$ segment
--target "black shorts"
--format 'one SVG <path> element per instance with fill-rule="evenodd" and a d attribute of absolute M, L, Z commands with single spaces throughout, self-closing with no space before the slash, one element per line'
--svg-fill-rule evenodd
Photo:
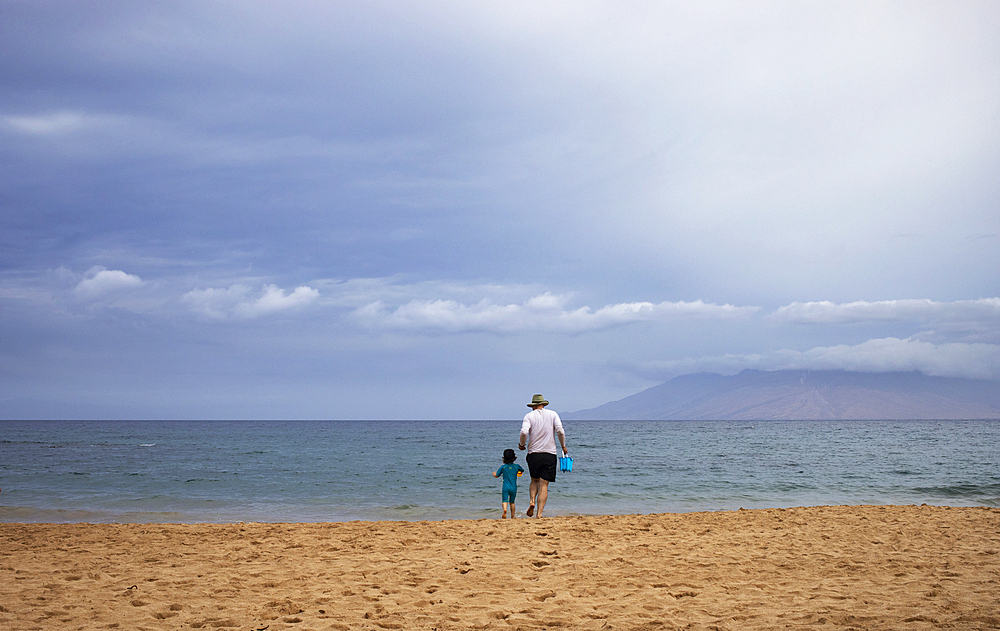
<path fill-rule="evenodd" d="M 550 482 L 554 482 L 556 478 L 557 462 L 557 456 L 550 453 L 537 452 L 526 455 L 526 460 L 531 478 L 540 478 Z"/>

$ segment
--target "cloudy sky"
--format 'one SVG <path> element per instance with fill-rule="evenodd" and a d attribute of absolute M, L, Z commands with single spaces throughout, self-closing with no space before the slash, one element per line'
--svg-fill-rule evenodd
<path fill-rule="evenodd" d="M 989 1 L 893 2 L 331 2 L 183 1 L 145 3 L 0 0 L 0 418 L 520 418 L 532 393 L 544 393 L 558 412 L 594 407 L 689 372 L 795 369 L 900 370 L 1000 381 L 1000 3 Z"/>

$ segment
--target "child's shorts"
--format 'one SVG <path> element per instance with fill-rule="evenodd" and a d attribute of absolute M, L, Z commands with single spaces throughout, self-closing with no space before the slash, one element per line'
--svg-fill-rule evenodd
<path fill-rule="evenodd" d="M 502 503 L 515 503 L 516 493 L 517 495 L 517 489 L 508 489 L 504 488 L 502 491 Z"/>

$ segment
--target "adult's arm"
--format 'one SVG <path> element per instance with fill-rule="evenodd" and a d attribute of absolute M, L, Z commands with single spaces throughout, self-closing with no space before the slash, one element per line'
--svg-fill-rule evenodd
<path fill-rule="evenodd" d="M 562 449 L 564 455 L 568 455 L 568 451 L 566 445 L 565 432 L 560 419 L 557 414 L 554 422 L 555 430 L 560 442 Z"/>

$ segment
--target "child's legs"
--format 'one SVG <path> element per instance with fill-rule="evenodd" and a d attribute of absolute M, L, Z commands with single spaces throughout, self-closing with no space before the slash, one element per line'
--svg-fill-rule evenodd
<path fill-rule="evenodd" d="M 511 511 L 513 511 L 512 504 L 513 506 L 513 501 L 516 495 L 516 490 L 512 491 L 505 487 L 502 491 L 502 501 L 503 513 L 502 518 L 506 518 L 509 504 L 511 507 Z M 510 513 L 513 515 L 513 512 Z"/>
<path fill-rule="evenodd" d="M 502 519 L 507 517 L 508 512 L 508 508 L 509 502 L 502 502 Z"/>
<path fill-rule="evenodd" d="M 515 502 L 517 492 L 516 488 L 503 488 L 502 493 L 502 498 L 504 510 L 503 517 L 506 517 L 508 505 L 509 505 L 511 518 L 514 518 Z"/>

